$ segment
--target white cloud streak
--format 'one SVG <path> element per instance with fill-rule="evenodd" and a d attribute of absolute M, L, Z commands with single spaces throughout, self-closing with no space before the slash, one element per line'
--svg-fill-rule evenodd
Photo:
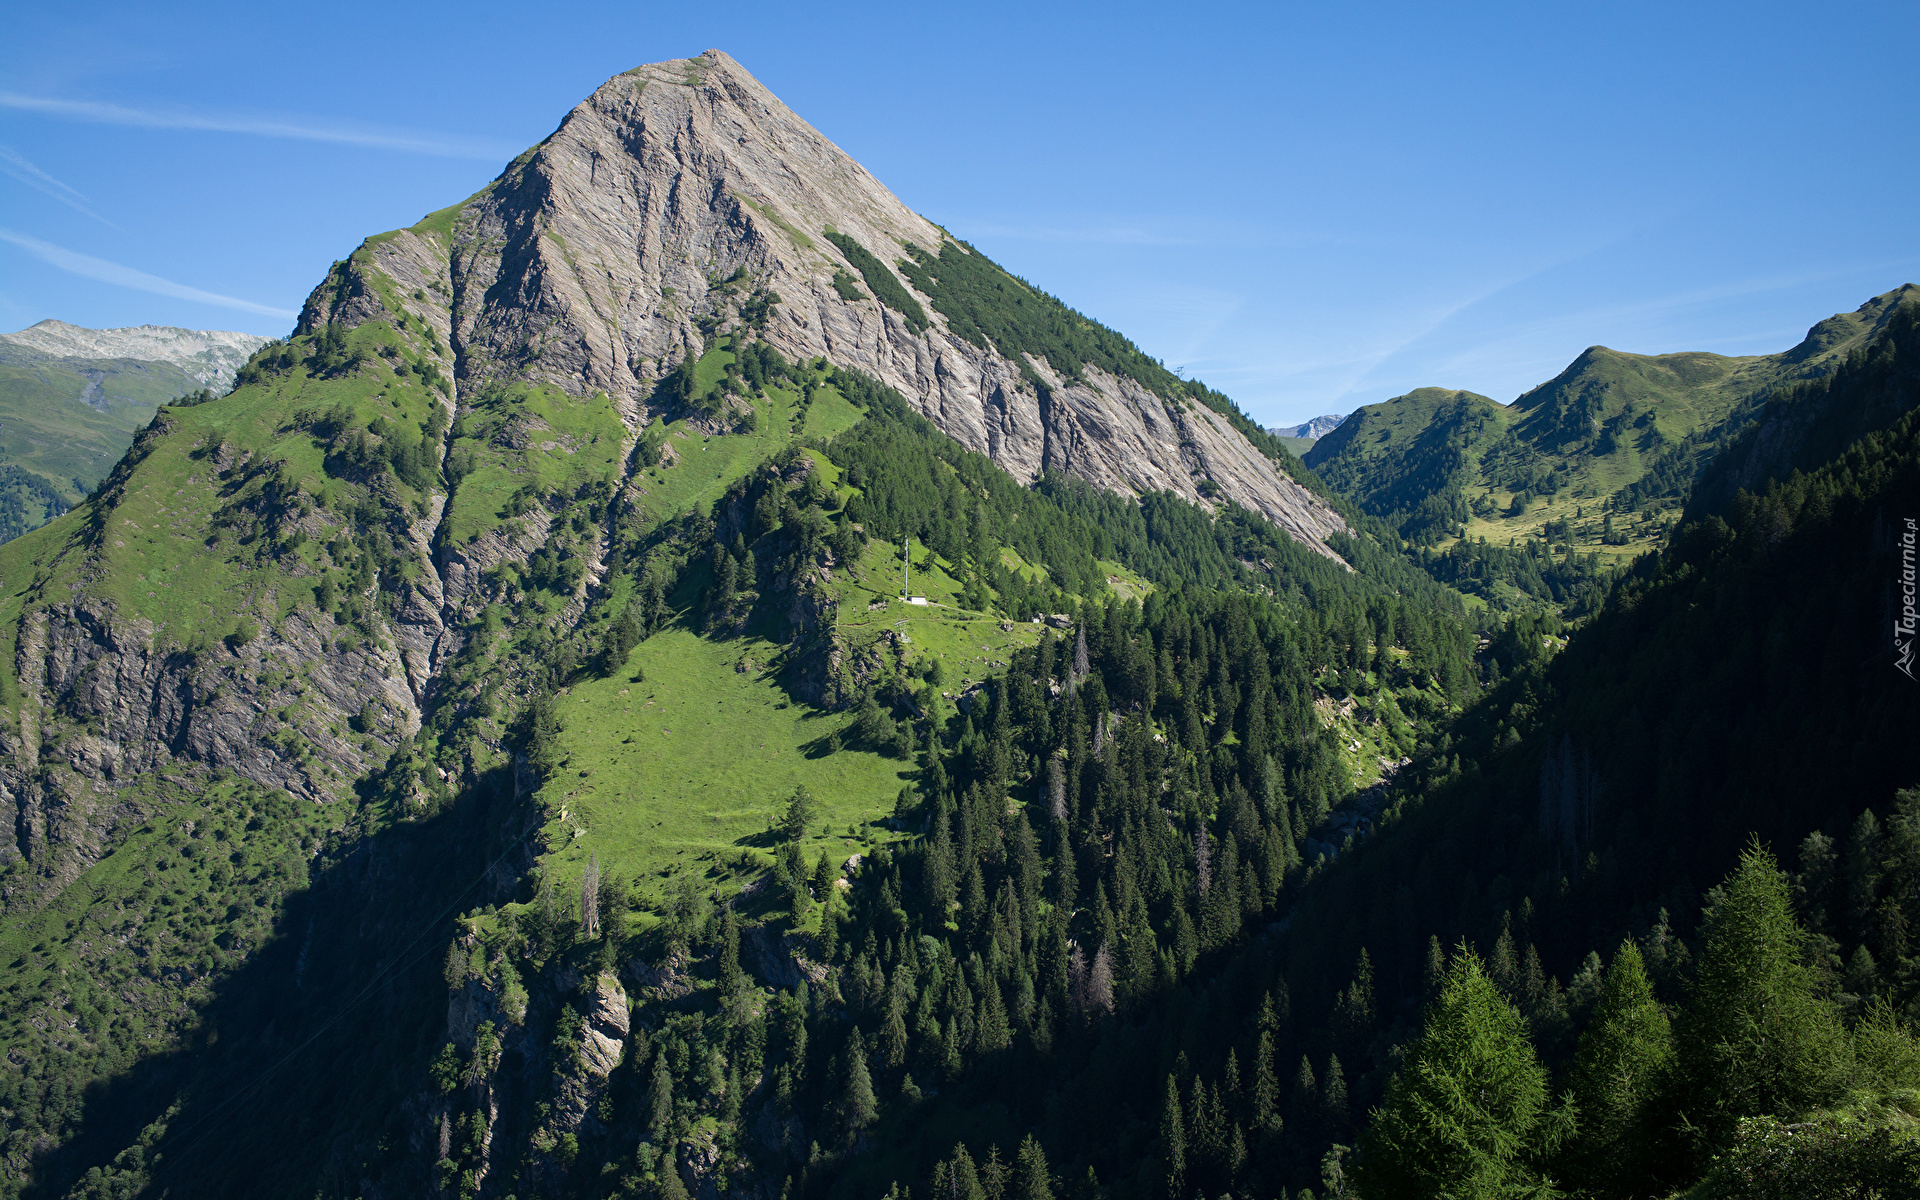
<path fill-rule="evenodd" d="M 311 122 L 277 120 L 230 114 L 138 109 L 111 103 L 67 100 L 0 91 L 0 107 L 87 122 L 141 128 L 218 132 L 359 146 L 442 157 L 501 162 L 517 152 L 500 143 L 413 131 L 348 127 Z"/>
<path fill-rule="evenodd" d="M 116 230 L 120 228 L 93 210 L 87 197 L 63 182 L 53 177 L 7 146 L 0 145 L 0 172 Z"/>
<path fill-rule="evenodd" d="M 61 270 L 86 278 L 148 293 L 291 320 L 297 316 L 296 312 L 209 292 L 174 282 L 105 260 L 71 251 L 25 234 L 0 227 L 0 242 L 6 242 Z"/>

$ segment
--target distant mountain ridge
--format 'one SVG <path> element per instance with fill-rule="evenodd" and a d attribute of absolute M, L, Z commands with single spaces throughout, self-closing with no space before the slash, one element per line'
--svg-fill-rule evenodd
<path fill-rule="evenodd" d="M 1269 432 L 1279 438 L 1313 441 L 1325 436 L 1340 425 L 1347 417 L 1341 414 L 1328 414 L 1313 418 L 1308 421 L 1292 426 L 1269 427 Z"/>
<path fill-rule="evenodd" d="M 212 331 L 153 325 L 93 330 L 50 318 L 14 333 L 0 335 L 0 339 L 58 358 L 127 359 L 167 363 L 181 368 L 201 386 L 219 390 L 231 384 L 234 374 L 255 351 L 272 339 L 233 331 Z"/>
<path fill-rule="evenodd" d="M 1644 355 L 1591 346 L 1555 377 L 1505 405 L 1475 394 L 1429 387 L 1362 408 L 1309 449 L 1304 459 L 1332 488 L 1368 512 L 1399 524 L 1402 536 L 1423 545 L 1444 544 L 1463 535 L 1499 543 L 1536 538 L 1585 549 L 1611 547 L 1622 555 L 1644 549 L 1679 515 L 1688 489 L 1704 463 L 1744 429 L 1776 390 L 1830 375 L 1853 354 L 1883 335 L 1902 307 L 1920 300 L 1920 289 L 1910 283 L 1815 324 L 1797 345 L 1777 354 L 1731 357 L 1701 352 Z"/>

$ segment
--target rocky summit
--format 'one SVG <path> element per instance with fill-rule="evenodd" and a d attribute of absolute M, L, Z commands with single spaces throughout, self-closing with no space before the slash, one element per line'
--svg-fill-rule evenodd
<path fill-rule="evenodd" d="M 1217 496 L 1264 515 L 1316 550 L 1346 523 L 1217 410 L 1195 403 L 1172 375 L 1135 351 L 1084 353 L 1081 338 L 1044 339 L 1011 324 L 986 333 L 978 319 L 977 280 L 996 290 L 995 303 L 1025 308 L 1094 342 L 1097 327 L 992 265 L 902 202 L 842 150 L 796 115 L 728 55 L 711 49 L 700 57 L 640 67 L 608 81 L 481 194 L 411 229 L 371 239 L 343 282 L 315 292 L 301 325 L 367 320 L 380 313 L 379 287 L 359 275 L 374 272 L 400 289 L 401 303 L 446 336 L 462 388 L 510 377 L 549 382 L 573 395 L 607 394 L 631 434 L 648 421 L 659 380 L 706 343 L 731 280 L 779 298 L 763 333 L 767 342 L 794 360 L 817 357 L 868 373 L 904 394 L 943 431 L 1027 483 L 1053 470 L 1120 492 L 1168 491 L 1191 500 Z M 435 302 L 406 304 L 405 294 L 432 284 Z"/>

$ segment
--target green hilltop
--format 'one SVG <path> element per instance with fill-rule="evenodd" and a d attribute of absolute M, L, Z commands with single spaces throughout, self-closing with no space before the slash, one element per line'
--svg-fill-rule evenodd
<path fill-rule="evenodd" d="M 182 354 L 168 342 L 203 336 L 184 329 L 86 330 L 51 321 L 14 335 L 0 336 L 0 542 L 20 536 L 80 503 L 101 481 L 160 406 L 212 386 L 224 390 L 232 373 L 218 353 Z M 234 334 L 211 335 L 238 344 L 256 345 L 266 339 Z M 243 352 L 226 350 L 236 360 Z"/>
<path fill-rule="evenodd" d="M 1358 410 L 1306 452 L 1305 461 L 1335 492 L 1395 527 L 1401 538 L 1442 555 L 1471 556 L 1529 543 L 1604 563 L 1623 563 L 1657 545 L 1680 517 L 1690 485 L 1704 464 L 1741 432 L 1780 389 L 1826 376 L 1884 329 L 1893 312 L 1920 290 L 1909 284 L 1819 323 L 1793 348 L 1774 355 L 1730 357 L 1698 352 L 1644 355 L 1591 346 L 1555 377 L 1505 405 L 1474 393 L 1427 387 Z M 1524 591 L 1450 565 L 1433 569 L 1441 579 L 1497 602 L 1517 600 Z"/>

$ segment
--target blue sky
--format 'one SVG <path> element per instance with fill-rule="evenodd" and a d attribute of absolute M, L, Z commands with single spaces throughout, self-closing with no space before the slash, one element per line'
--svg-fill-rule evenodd
<path fill-rule="evenodd" d="M 638 64 L 722 47 L 903 198 L 1011 268 L 1275 424 L 1353 408 L 1424 385 L 1470 388 L 1507 402 L 1596 343 L 1634 351 L 1770 352 L 1791 345 L 1813 321 L 1918 277 L 1920 5 L 1860 5 L 894 4 L 104 4 L 10 5 L 0 57 L 0 329 L 54 317 L 91 327 L 155 323 L 279 334 L 328 265 L 368 236 L 470 195 L 609 75 Z"/>

